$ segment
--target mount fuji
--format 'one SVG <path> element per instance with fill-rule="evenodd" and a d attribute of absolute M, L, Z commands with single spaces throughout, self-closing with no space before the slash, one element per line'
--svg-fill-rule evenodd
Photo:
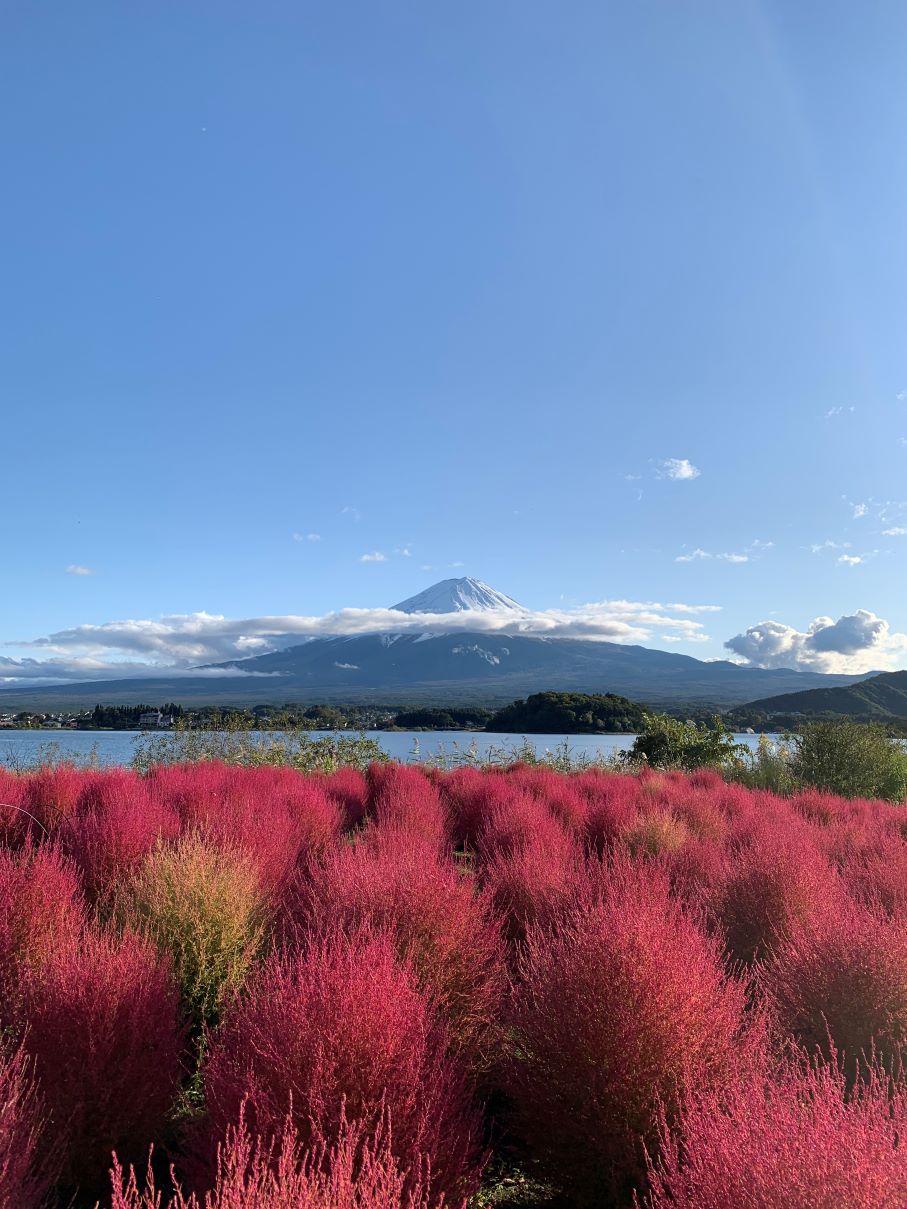
<path fill-rule="evenodd" d="M 445 614 L 467 611 L 485 612 L 502 610 L 524 615 L 526 610 L 514 600 L 481 581 L 468 577 L 443 580 L 420 593 L 393 606 L 394 611 L 410 614 L 422 613 Z"/>
<path fill-rule="evenodd" d="M 788 692 L 843 686 L 867 678 L 740 666 L 726 661 L 706 662 L 678 653 L 605 641 L 555 637 L 521 632 L 521 620 L 532 615 L 515 600 L 475 578 L 446 579 L 395 605 L 393 611 L 414 618 L 406 627 L 381 631 L 340 637 L 276 638 L 277 648 L 266 654 L 223 662 L 175 674 L 0 691 L 3 706 L 41 708 L 172 700 L 188 705 L 213 703 L 236 705 L 333 702 L 354 703 L 502 703 L 540 691 L 612 692 L 649 704 L 707 703 L 722 708 Z M 444 623 L 429 623 L 430 616 L 445 617 Z M 418 616 L 426 617 L 425 628 L 418 626 Z"/>

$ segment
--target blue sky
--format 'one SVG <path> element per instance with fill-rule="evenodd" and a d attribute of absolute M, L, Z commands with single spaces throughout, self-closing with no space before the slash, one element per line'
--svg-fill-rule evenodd
<path fill-rule="evenodd" d="M 829 646 L 821 666 L 907 666 L 907 446 L 906 6 L 893 2 L 500 3 L 455 5 L 275 2 L 56 3 L 9 7 L 0 44 L 4 260 L 0 289 L 2 464 L 0 656 L 78 658 L 80 637 L 33 649 L 22 644 L 89 624 L 153 621 L 163 637 L 152 657 L 168 660 L 165 617 L 203 612 L 238 619 L 388 605 L 447 575 L 476 574 L 538 611 L 613 601 L 717 605 L 676 647 L 703 658 L 727 656 L 724 642 L 763 622 L 786 628 L 775 641 L 738 641 L 735 656 L 798 663 L 813 618 L 845 619 L 846 651 Z M 91 651 L 101 663 L 137 653 L 102 640 Z M 643 641 L 659 647 L 671 627 L 646 622 Z"/>

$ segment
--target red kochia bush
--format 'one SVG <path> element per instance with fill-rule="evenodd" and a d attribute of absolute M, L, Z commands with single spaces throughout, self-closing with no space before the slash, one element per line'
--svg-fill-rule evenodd
<path fill-rule="evenodd" d="M 199 1146 L 210 1162 L 247 1096 L 249 1125 L 268 1143 L 279 1135 L 289 1112 L 305 1146 L 321 1139 L 332 1145 L 341 1130 L 344 1101 L 348 1118 L 376 1135 L 386 1111 L 391 1116 L 393 1153 L 403 1168 L 413 1171 L 426 1155 L 431 1165 L 433 1195 L 443 1193 L 455 1201 L 475 1189 L 479 1168 L 475 1152 L 478 1123 L 459 1065 L 446 1056 L 447 1033 L 419 987 L 411 967 L 397 958 L 391 937 L 373 933 L 351 938 L 335 932 L 310 942 L 293 957 L 272 957 L 249 986 L 246 998 L 235 1000 L 213 1037 L 203 1080 L 209 1115 Z"/>
<path fill-rule="evenodd" d="M 342 807 L 344 828 L 350 829 L 362 822 L 367 812 L 368 784 L 364 775 L 359 769 L 343 767 L 325 777 L 323 784 L 328 796 Z"/>
<path fill-rule="evenodd" d="M 491 855 L 482 868 L 483 879 L 495 910 L 501 918 L 505 936 L 513 943 L 521 941 L 529 927 L 536 925 L 553 925 L 583 876 L 582 853 L 573 839 L 556 826 L 539 837 L 531 836 L 512 849 L 504 849 Z"/>
<path fill-rule="evenodd" d="M 207 792 L 199 794 L 196 786 L 165 777 L 158 780 L 158 793 L 175 794 L 184 831 L 201 836 L 223 850 L 244 852 L 257 871 L 260 885 L 266 897 L 277 898 L 292 878 L 300 853 L 321 850 L 338 835 L 341 823 L 341 807 L 329 797 L 319 781 L 285 768 L 248 769 L 214 763 L 194 769 Z"/>
<path fill-rule="evenodd" d="M 907 1184 L 907 1092 L 902 1082 L 892 1087 L 877 1068 L 848 1092 L 844 1075 L 833 1065 L 804 1066 L 786 1062 L 774 1077 L 753 1070 L 717 1093 L 708 1089 L 693 1093 L 674 1130 L 662 1127 L 660 1160 L 650 1173 L 651 1194 L 644 1204 L 653 1209 L 903 1209 Z"/>
<path fill-rule="evenodd" d="M 504 1083 L 513 1103 L 516 1130 L 530 1158 L 551 1182 L 582 1204 L 597 1204 L 621 1193 L 643 1169 L 643 1143 L 654 1141 L 659 1103 L 671 1114 L 688 1085 L 708 1086 L 726 1076 L 739 1039 L 744 992 L 722 969 L 718 947 L 670 896 L 666 878 L 650 864 L 642 870 L 622 861 L 613 865 L 597 889 L 594 884 L 554 930 L 530 930 L 519 966 L 510 1017 L 513 1047 L 504 1071 Z"/>
<path fill-rule="evenodd" d="M 238 1126 L 229 1128 L 225 1144 L 219 1149 L 215 1187 L 200 1202 L 194 1194 L 187 1198 L 178 1190 L 168 1209 L 432 1209 L 442 1205 L 441 1199 L 430 1196 L 428 1164 L 423 1178 L 419 1171 L 401 1172 L 388 1141 L 390 1130 L 381 1126 L 375 1136 L 370 1136 L 360 1123 L 351 1125 L 343 1119 L 337 1141 L 332 1147 L 321 1143 L 306 1151 L 300 1144 L 298 1133 L 289 1119 L 277 1146 L 252 1137 L 242 1111 Z M 162 1209 L 150 1167 L 145 1188 L 141 1192 L 133 1171 L 125 1181 L 118 1161 L 111 1172 L 114 1186 L 111 1209 Z M 455 1209 L 457 1202 L 449 1201 L 450 1209 Z"/>
<path fill-rule="evenodd" d="M 94 901 L 114 891 L 119 882 L 129 877 L 159 840 L 172 840 L 179 832 L 179 818 L 175 810 L 150 793 L 143 779 L 123 770 L 112 770 L 87 776 L 75 813 L 60 833 L 64 849 L 82 872 L 83 883 L 88 894 Z"/>
<path fill-rule="evenodd" d="M 441 851 L 448 843 L 448 826 L 446 814 L 437 786 L 417 767 L 391 763 L 382 765 L 374 763 L 368 768 L 369 800 L 368 809 L 377 827 L 389 833 L 405 832 L 420 839 L 428 850 Z"/>
<path fill-rule="evenodd" d="M 854 897 L 868 905 L 878 905 L 889 914 L 907 920 L 907 844 L 897 832 L 879 838 L 876 843 L 857 854 L 843 865 L 842 876 Z"/>
<path fill-rule="evenodd" d="M 335 924 L 351 935 L 368 925 L 394 936 L 400 954 L 411 961 L 421 985 L 441 1009 L 447 1021 L 451 1039 L 474 1059 L 480 1058 L 497 1017 L 503 986 L 503 955 L 500 933 L 491 914 L 488 896 L 479 892 L 471 875 L 427 853 L 421 843 L 404 833 L 388 837 L 378 828 L 368 828 L 359 844 L 336 847 L 298 883 L 292 913 L 298 926 L 324 932 Z"/>
<path fill-rule="evenodd" d="M 726 877 L 712 895 L 712 902 L 723 930 L 728 950 L 735 959 L 749 962 L 765 956 L 775 944 L 789 936 L 794 926 L 813 917 L 841 893 L 835 871 L 813 843 L 796 828 L 777 837 L 766 828 L 752 838 L 749 844 L 730 860 Z"/>
<path fill-rule="evenodd" d="M 42 1110 L 31 1075 L 30 1062 L 23 1051 L 5 1047 L 0 1050 L 0 1206 L 4 1209 L 35 1209 L 43 1203 L 53 1168 L 54 1155 L 48 1152 L 39 1157 L 39 1146 Z"/>
<path fill-rule="evenodd" d="M 62 1182 L 91 1188 L 108 1171 L 112 1149 L 130 1160 L 140 1157 L 162 1129 L 177 1086 L 182 1038 L 177 1016 L 178 998 L 168 964 L 147 943 L 128 933 L 120 940 L 87 929 L 76 943 L 56 947 L 38 969 L 30 971 L 25 983 L 23 1020 L 25 1049 L 34 1058 L 36 1075 L 47 1112 L 42 1142 L 62 1152 Z"/>
<path fill-rule="evenodd" d="M 496 791 L 505 782 L 502 775 L 483 772 L 469 766 L 456 769 L 442 776 L 438 787 L 449 821 L 452 843 L 458 848 L 474 849 Z"/>
<path fill-rule="evenodd" d="M 0 842 L 9 847 L 17 847 L 31 828 L 36 826 L 24 812 L 25 790 L 25 782 L 22 776 L 11 773 L 0 766 Z M 36 838 L 40 831 L 36 829 Z"/>
<path fill-rule="evenodd" d="M 13 997 L 24 967 L 38 967 L 58 945 L 73 942 L 84 925 L 85 911 L 77 874 L 56 848 L 42 843 L 36 847 L 28 845 L 15 856 L 7 850 L 0 849 L 0 1026 L 8 1019 Z"/>
<path fill-rule="evenodd" d="M 851 1073 L 872 1050 L 890 1067 L 896 1067 L 907 1053 L 907 921 L 887 919 L 883 914 L 844 898 L 827 906 L 821 913 L 797 926 L 786 941 L 778 945 L 762 973 L 761 983 L 781 1025 L 806 1047 L 817 1047 L 827 1054 L 831 1045 L 843 1056 Z"/>
<path fill-rule="evenodd" d="M 84 783 L 84 775 L 72 765 L 58 765 L 27 774 L 24 779 L 24 792 L 22 804 L 31 812 L 47 832 L 52 832 L 66 821 L 74 812 Z"/>
<path fill-rule="evenodd" d="M 480 861 L 486 861 L 496 855 L 512 853 L 529 844 L 541 844 L 554 848 L 572 840 L 563 826 L 548 809 L 545 803 L 535 796 L 519 790 L 505 783 L 493 798 L 479 836 L 478 853 Z"/>
<path fill-rule="evenodd" d="M 517 766 L 508 778 L 510 784 L 522 792 L 537 798 L 564 827 L 568 832 L 581 833 L 585 827 L 590 809 L 588 797 L 583 793 L 572 777 L 557 772 L 550 768 Z"/>

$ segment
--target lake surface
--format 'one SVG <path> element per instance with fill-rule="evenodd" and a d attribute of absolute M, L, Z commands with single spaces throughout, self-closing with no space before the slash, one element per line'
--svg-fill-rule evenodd
<path fill-rule="evenodd" d="M 70 756 L 79 761 L 96 754 L 97 760 L 104 765 L 128 764 L 132 758 L 137 739 L 147 737 L 147 733 L 123 731 L 74 731 L 15 730 L 0 732 L 0 765 L 18 766 L 39 763 L 51 749 L 63 757 Z M 490 734 L 471 732 L 392 732 L 368 731 L 368 737 L 376 740 L 388 755 L 400 761 L 412 761 L 447 754 L 465 753 L 473 748 L 481 759 L 493 748 L 512 748 L 524 743 L 524 736 L 516 734 Z M 566 741 L 574 758 L 608 757 L 631 746 L 634 735 L 566 735 L 550 734 L 525 737 L 538 754 L 561 747 Z M 759 736 L 739 734 L 734 739 L 755 748 Z M 335 734 L 349 736 L 357 732 L 311 731 L 310 735 L 314 738 Z"/>

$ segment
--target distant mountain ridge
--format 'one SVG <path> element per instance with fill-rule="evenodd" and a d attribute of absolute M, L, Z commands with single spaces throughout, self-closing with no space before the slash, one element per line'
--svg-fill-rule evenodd
<path fill-rule="evenodd" d="M 394 631 L 280 642 L 280 648 L 256 657 L 235 659 L 187 672 L 64 685 L 0 690 L 1 707 L 34 709 L 128 703 L 140 700 L 173 700 L 188 706 L 206 704 L 240 705 L 296 703 L 443 703 L 500 704 L 545 691 L 617 694 L 650 705 L 704 702 L 723 709 L 768 695 L 853 684 L 859 677 L 746 667 L 726 661 L 707 662 L 676 652 L 588 639 L 556 638 L 519 632 L 521 619 L 530 614 L 516 601 L 476 578 L 446 579 L 394 607 L 401 614 L 497 614 L 505 623 L 489 630 L 462 628 Z"/>
<path fill-rule="evenodd" d="M 806 716 L 825 714 L 834 714 L 856 718 L 869 718 L 881 721 L 888 719 L 907 719 L 907 670 L 875 674 L 857 683 L 845 686 L 814 688 L 799 692 L 787 693 L 753 701 L 745 707 L 748 712 L 760 712 L 769 716 L 800 714 Z"/>

